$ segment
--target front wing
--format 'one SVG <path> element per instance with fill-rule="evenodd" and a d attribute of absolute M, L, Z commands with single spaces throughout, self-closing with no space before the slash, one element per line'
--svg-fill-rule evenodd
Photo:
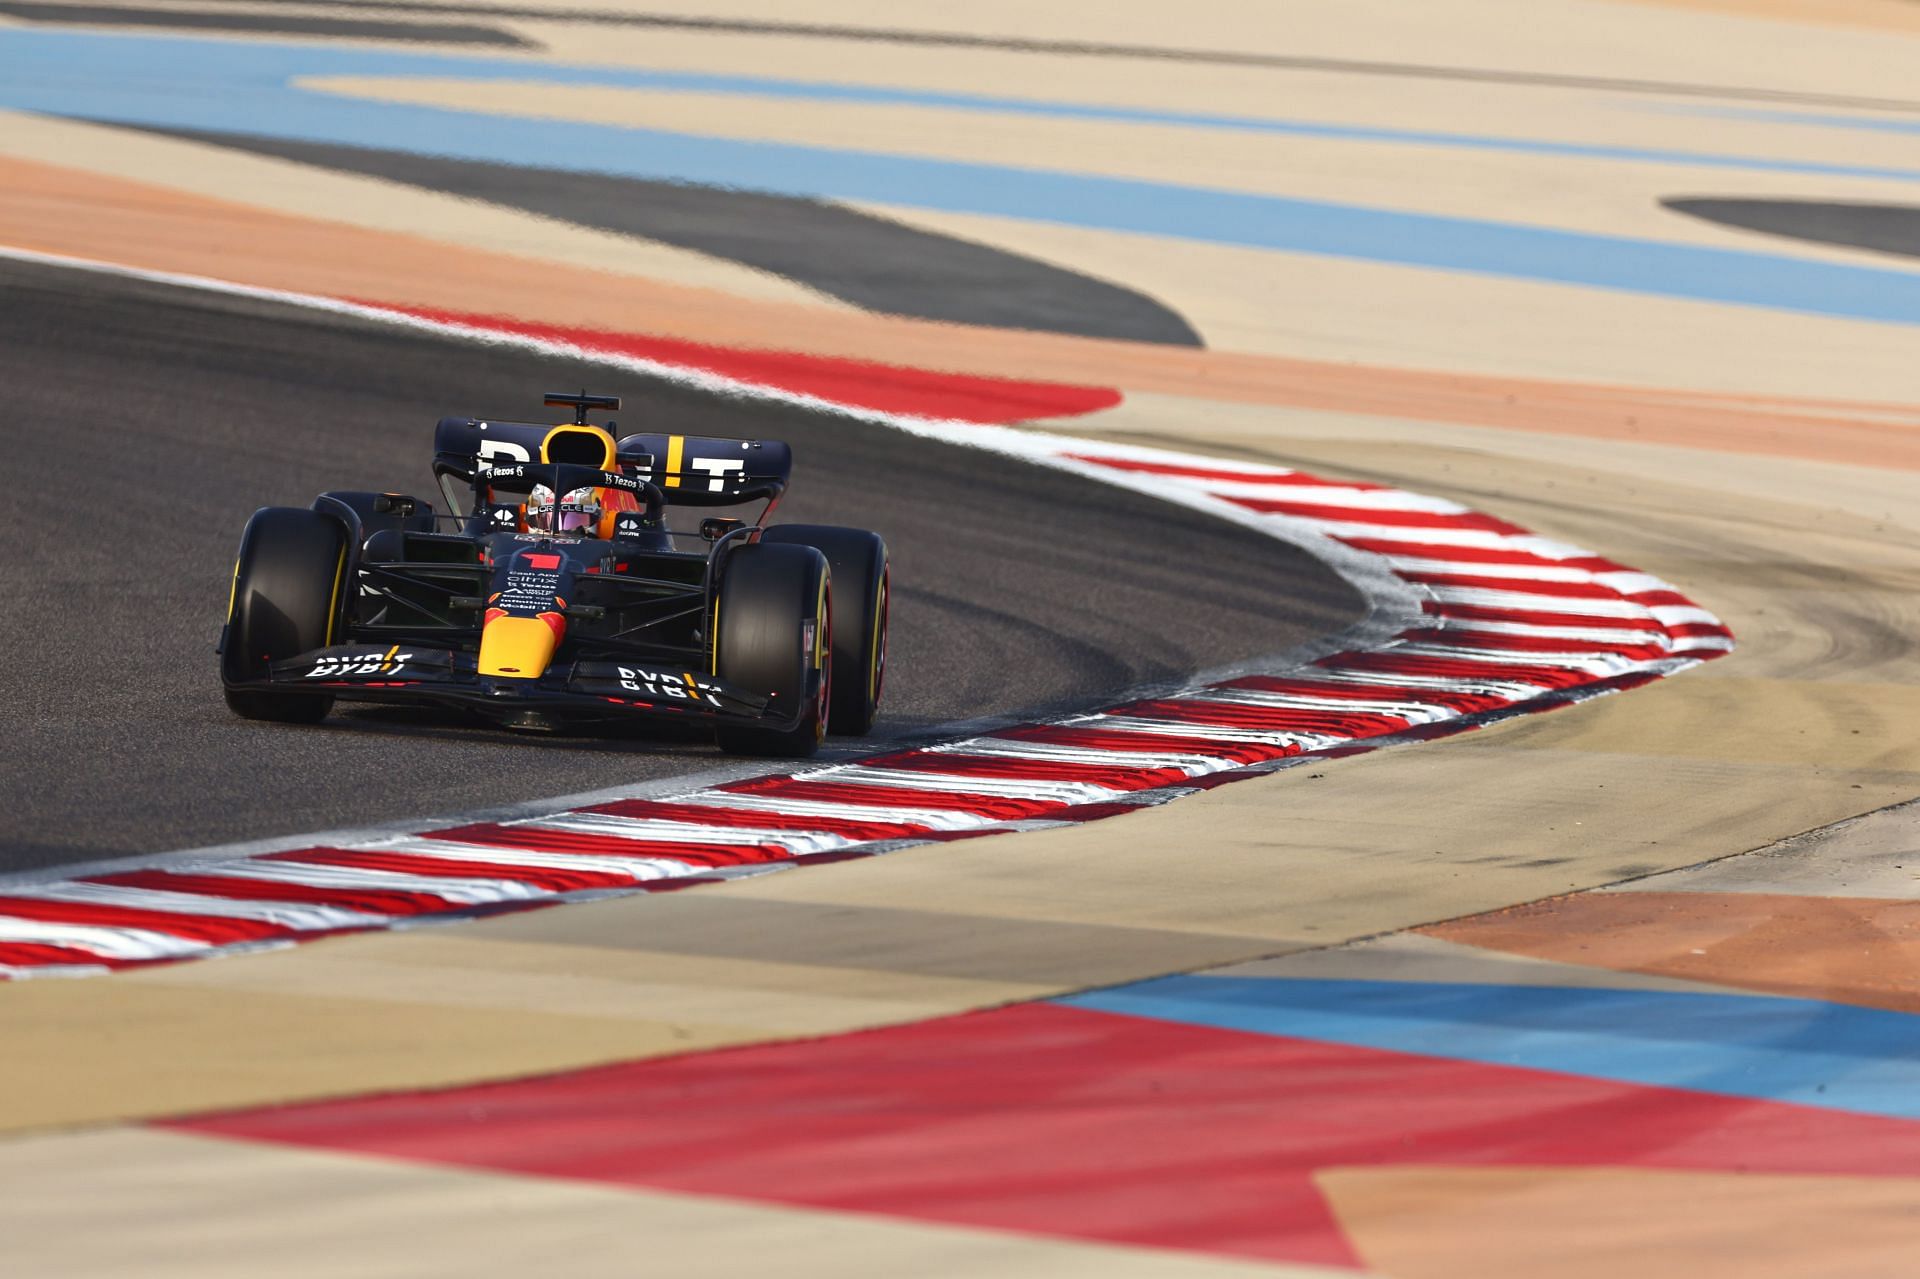
<path fill-rule="evenodd" d="M 269 664 L 269 679 L 230 686 L 237 691 L 326 693 L 343 700 L 391 703 L 427 703 L 458 707 L 513 727 L 554 727 L 561 723 L 590 723 L 649 717 L 675 720 L 704 719 L 766 723 L 771 699 L 742 690 L 710 674 L 670 664 L 635 659 L 558 661 L 536 680 L 481 676 L 473 653 L 416 646 L 335 645 Z"/>

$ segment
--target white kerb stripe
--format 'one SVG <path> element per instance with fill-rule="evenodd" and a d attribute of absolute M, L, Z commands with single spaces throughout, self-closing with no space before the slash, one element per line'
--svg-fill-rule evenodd
<path fill-rule="evenodd" d="M 857 841 L 825 831 L 788 830 L 727 825 L 717 819 L 714 825 L 631 818 L 608 814 L 567 812 L 525 822 L 509 823 L 502 828 L 509 831 L 523 827 L 567 831 L 627 839 L 690 844 L 773 845 L 795 853 L 829 851 Z"/>
<path fill-rule="evenodd" d="M 1414 529 L 1396 525 L 1369 524 L 1355 521 L 1327 519 L 1304 515 L 1260 512 L 1265 519 L 1310 527 L 1329 536 L 1387 541 L 1415 542 L 1437 548 L 1464 547 L 1483 549 L 1528 551 L 1535 549 L 1526 543 L 1537 540 L 1530 535 L 1500 533 L 1482 529 L 1425 527 Z"/>
<path fill-rule="evenodd" d="M 1572 567 L 1529 564 L 1506 564 L 1393 555 L 1383 555 L 1383 559 L 1397 572 L 1404 574 L 1419 574 L 1526 580 L 1569 583 L 1591 583 L 1596 575 L 1590 570 Z"/>
<path fill-rule="evenodd" d="M 847 802 L 781 798 L 762 793 L 708 791 L 673 797 L 673 802 L 709 806 L 721 809 L 738 809 L 775 813 L 788 816 L 823 817 L 847 820 L 919 826 L 931 830 L 952 830 L 971 829 L 982 824 L 979 816 L 961 811 Z"/>
<path fill-rule="evenodd" d="M 135 960 L 174 958 L 203 953 L 213 948 L 207 943 L 135 927 L 121 927 L 36 920 L 0 915 L 0 942 L 21 942 L 45 944 L 85 951 L 108 959 Z"/>
<path fill-rule="evenodd" d="M 1125 716 L 1097 715 L 1075 722 L 1074 726 L 1152 736 L 1156 735 L 1199 737 L 1222 741 L 1282 746 L 1295 746 L 1309 750 L 1349 738 L 1280 730 L 1267 730 Z"/>
<path fill-rule="evenodd" d="M 987 737 L 971 739 L 953 745 L 926 748 L 932 752 L 949 751 L 1002 758 L 1053 761 L 1125 768 L 1174 768 L 1192 774 L 1208 772 L 1233 762 L 1220 756 L 1192 753 L 1161 753 L 1072 746 Z"/>
<path fill-rule="evenodd" d="M 1540 685 L 1529 682 L 1502 680 L 1494 678 L 1470 678 L 1368 670 L 1344 670 L 1328 669 L 1324 675 L 1315 676 L 1332 682 L 1359 685 L 1379 685 L 1424 688 L 1497 697 L 1508 702 L 1524 701 L 1540 695 L 1546 690 Z"/>
<path fill-rule="evenodd" d="M 1471 509 L 1446 499 L 1393 489 L 1358 489 L 1344 486 L 1306 484 L 1279 486 L 1254 482 L 1203 480 L 1188 486 L 1213 496 L 1266 498 L 1292 503 L 1344 507 L 1359 509 L 1422 512 L 1440 515 L 1471 515 Z"/>
<path fill-rule="evenodd" d="M 1661 578 L 1636 570 L 1631 569 L 1604 572 L 1596 575 L 1596 582 L 1623 595 L 1630 595 L 1647 592 L 1674 590 L 1673 586 Z"/>
<path fill-rule="evenodd" d="M 462 844 L 431 839 L 411 839 L 382 844 L 368 851 L 403 853 L 445 860 L 482 862 L 502 865 L 623 875 L 638 880 L 679 877 L 703 868 L 687 862 L 659 857 L 623 857 L 619 855 L 556 853 L 527 849 Z"/>
<path fill-rule="evenodd" d="M 1639 619 L 1653 618 L 1653 612 L 1648 607 L 1626 599 L 1551 596 L 1485 588 L 1436 585 L 1426 588 L 1437 601 L 1513 610 Z"/>
<path fill-rule="evenodd" d="M 1333 698 L 1238 689 L 1209 689 L 1193 695 L 1198 700 L 1253 706 L 1364 714 L 1379 714 L 1402 718 L 1414 724 L 1435 722 L 1456 717 L 1457 711 L 1427 703 L 1383 700 Z"/>
<path fill-rule="evenodd" d="M 1664 626 L 1695 624 L 1718 626 L 1724 625 L 1718 617 L 1709 611 L 1692 606 L 1670 605 L 1655 605 L 1650 608 L 1651 615 Z"/>
<path fill-rule="evenodd" d="M 1650 645 L 1665 646 L 1672 641 L 1666 630 L 1614 629 L 1599 627 L 1583 627 L 1459 618 L 1448 618 L 1443 629 L 1448 630 L 1578 641 L 1610 645 Z"/>
<path fill-rule="evenodd" d="M 143 889 L 114 885 L 65 882 L 23 888 L 12 896 L 89 903 L 191 915 L 254 920 L 300 930 L 319 930 L 377 925 L 387 922 L 390 917 L 316 904 L 217 897 L 193 893 Z"/>
<path fill-rule="evenodd" d="M 1112 798 L 1127 792 L 1090 783 L 1044 780 L 1032 781 L 859 766 L 836 771 L 832 777 L 821 775 L 819 779 L 850 784 L 930 790 L 959 795 L 975 795 L 987 798 L 1027 799 L 1071 804 Z"/>
<path fill-rule="evenodd" d="M 238 860 L 174 868 L 187 873 L 258 879 L 345 890 L 385 890 L 426 893 L 443 898 L 457 906 L 481 905 L 505 901 L 534 900 L 553 896 L 549 890 L 510 878 L 446 877 L 420 875 L 376 869 L 282 860 Z"/>
<path fill-rule="evenodd" d="M 1635 659 L 1611 654 L 1589 653 L 1541 653 L 1473 648 L 1469 646 L 1452 646 L 1437 642 L 1400 645 L 1391 652 L 1401 655 L 1449 660 L 1462 660 L 1523 670 L 1527 668 L 1574 670 L 1598 676 L 1611 675 L 1639 668 L 1643 663 Z"/>

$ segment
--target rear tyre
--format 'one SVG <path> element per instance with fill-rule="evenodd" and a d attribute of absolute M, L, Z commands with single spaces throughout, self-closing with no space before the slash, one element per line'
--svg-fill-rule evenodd
<path fill-rule="evenodd" d="M 831 731 L 837 735 L 861 736 L 871 730 L 880 700 L 886 664 L 889 611 L 889 561 L 885 543 L 877 534 L 864 530 L 832 526 L 782 525 L 765 530 L 761 544 L 795 544 L 815 547 L 828 559 L 832 577 L 832 678 Z"/>
<path fill-rule="evenodd" d="M 814 754 L 827 729 L 832 693 L 832 626 L 830 570 L 825 557 L 813 548 L 796 545 L 749 545 L 730 552 L 723 569 L 714 622 L 715 674 L 745 692 L 769 697 L 768 718 L 794 720 L 793 727 L 780 729 L 728 724 L 717 727 L 718 745 L 728 753 L 802 758 Z"/>
<path fill-rule="evenodd" d="M 346 532 L 337 520 L 312 511 L 289 508 L 263 508 L 255 513 L 243 533 L 234 579 L 232 604 L 220 660 L 227 706 L 243 718 L 288 723 L 314 723 L 325 717 L 335 700 L 328 694 L 234 689 L 230 685 L 264 679 L 272 662 L 331 644 L 342 595 L 346 553 Z"/>

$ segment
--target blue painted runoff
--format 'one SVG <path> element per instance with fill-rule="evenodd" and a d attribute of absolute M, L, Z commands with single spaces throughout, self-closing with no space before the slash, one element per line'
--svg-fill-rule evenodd
<path fill-rule="evenodd" d="M 1687 108 L 1688 113 L 1774 124 L 1798 125 L 1832 129 L 1905 134 L 1920 134 L 1920 120 L 1912 117 L 1857 115 L 1750 108 L 1695 108 Z"/>
<path fill-rule="evenodd" d="M 1065 1006 L 1163 1021 L 1730 1096 L 1799 1104 L 1891 1118 L 1920 1119 L 1920 1017 L 1890 1011 L 1792 998 L 1577 988 L 1201 975 L 1172 977 L 1055 1000 Z"/>
<path fill-rule="evenodd" d="M 1900 324 L 1920 324 L 1920 274 L 1774 255 L 1147 181 L 463 111 L 359 100 L 303 89 L 299 79 L 331 76 L 456 76 L 515 79 L 552 75 L 553 68 L 535 61 L 270 43 L 0 29 L 0 107 L 113 123 L 221 131 L 782 194 L 1013 218 L 1237 246 Z"/>

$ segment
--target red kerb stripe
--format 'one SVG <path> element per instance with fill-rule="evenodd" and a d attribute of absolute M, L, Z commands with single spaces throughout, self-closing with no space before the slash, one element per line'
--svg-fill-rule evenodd
<path fill-rule="evenodd" d="M 1494 517 L 1475 512 L 1443 513 L 1336 506 L 1259 497 L 1227 496 L 1227 500 L 1256 511 L 1329 521 L 1415 528 L 1465 529 L 1506 534 L 1525 534 L 1528 530 Z"/>
<path fill-rule="evenodd" d="M 585 813 L 713 826 L 731 826 L 837 835 L 858 841 L 903 838 L 921 834 L 933 828 L 914 822 L 877 821 L 780 813 L 668 801 L 642 800 L 621 800 L 580 810 Z"/>
<path fill-rule="evenodd" d="M 51 922 L 114 928 L 131 928 L 148 930 L 216 946 L 292 936 L 295 930 L 265 921 L 194 915 L 92 902 L 62 901 L 0 896 L 0 915 Z"/>
<path fill-rule="evenodd" d="M 835 781 L 803 781 L 786 776 L 728 783 L 715 789 L 733 793 L 751 794 L 773 800 L 801 800 L 865 806 L 932 809 L 967 812 L 995 820 L 1020 820 L 1059 806 L 1057 802 L 997 797 L 881 785 L 864 785 Z"/>
<path fill-rule="evenodd" d="M 1201 735 L 1183 735 L 1116 730 L 1077 726 L 1039 725 L 1030 727 L 1001 730 L 995 735 L 1007 739 L 1086 749 L 1203 755 L 1243 765 L 1267 761 L 1287 755 L 1290 748 L 1276 745 L 1218 740 Z"/>
<path fill-rule="evenodd" d="M 83 881 L 140 889 L 196 894 L 231 900 L 260 900 L 305 903 L 391 916 L 405 916 L 454 909 L 455 903 L 433 894 L 405 890 L 359 889 L 296 884 L 271 880 L 168 872 L 161 870 L 137 870 L 94 877 Z"/>
<path fill-rule="evenodd" d="M 631 887 L 636 878 L 622 873 L 499 864 L 491 862 L 454 860 L 387 851 L 322 848 L 266 855 L 263 859 L 294 863 L 392 871 L 425 877 L 470 878 L 515 881 L 554 893 L 603 888 Z"/>
<path fill-rule="evenodd" d="M 956 752 L 917 751 L 859 761 L 861 765 L 991 778 L 1080 782 L 1124 790 L 1151 789 L 1185 779 L 1185 771 L 1175 768 L 1128 767 L 1109 764 L 973 755 Z"/>

